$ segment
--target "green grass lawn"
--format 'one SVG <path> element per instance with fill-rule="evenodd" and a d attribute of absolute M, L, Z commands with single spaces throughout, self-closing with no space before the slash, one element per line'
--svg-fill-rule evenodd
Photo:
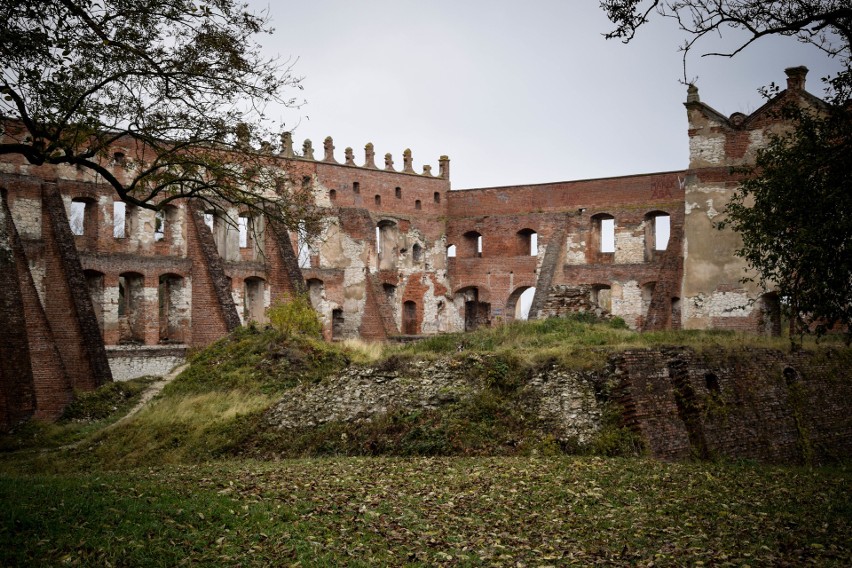
<path fill-rule="evenodd" d="M 638 334 L 612 324 L 587 322 L 577 318 L 510 325 L 469 334 L 445 335 L 406 346 L 332 345 L 306 337 L 286 337 L 273 330 L 242 329 L 193 356 L 190 367 L 132 419 L 107 429 L 138 400 L 147 380 L 111 385 L 80 397 L 57 424 L 28 423 L 0 439 L 0 567 L 11 566 L 514 566 L 613 565 L 636 566 L 852 566 L 852 462 L 812 468 L 704 462 L 672 464 L 636 457 L 567 456 L 512 405 L 524 378 L 537 366 L 557 363 L 571 369 L 600 370 L 613 350 L 668 344 L 689 346 L 698 351 L 748 354 L 749 347 L 786 348 L 785 341 L 706 331 Z M 335 372 L 353 363 L 405 370 L 416 358 L 448 358 L 469 363 L 474 354 L 479 362 L 465 371 L 483 373 L 489 387 L 469 401 L 419 414 L 398 413 L 370 423 L 321 427 L 297 440 L 272 440 L 274 452 L 260 451 L 268 434 L 261 426 L 265 411 L 299 384 L 331 380 Z M 525 451 L 498 457 L 507 431 L 534 442 Z M 847 368 L 852 352 L 829 337 L 835 366 Z M 244 456 L 325 455 L 334 457 L 253 462 Z M 343 457 L 364 454 L 371 440 L 385 457 Z M 628 448 L 613 455 L 635 455 L 635 445 L 615 443 L 605 447 Z M 467 457 L 421 457 L 435 452 Z M 463 445 L 442 444 L 437 452 L 435 442 L 447 439 Z M 621 430 L 613 427 L 610 437 L 618 443 Z"/>
<path fill-rule="evenodd" d="M 852 504 L 849 468 L 807 469 L 734 464 L 670 464 L 635 458 L 519 458 L 342 458 L 272 462 L 230 461 L 106 472 L 42 475 L 0 474 L 0 565 L 63 566 L 360 566 L 393 565 L 523 566 L 589 565 L 852 566 Z"/>

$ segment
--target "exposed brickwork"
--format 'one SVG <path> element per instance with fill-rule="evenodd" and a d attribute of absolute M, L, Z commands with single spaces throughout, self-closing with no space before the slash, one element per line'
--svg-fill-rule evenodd
<path fill-rule="evenodd" d="M 30 297 L 36 293 L 28 272 L 20 266 L 26 262 L 21 244 L 6 199 L 6 189 L 0 189 L 0 286 L 4 292 L 0 296 L 0 393 L 0 428 L 9 429 L 33 415 L 36 409 L 35 388 L 29 348 L 30 335 L 27 331 L 27 323 L 25 318 L 24 299 L 20 279 L 29 280 Z M 36 340 L 42 339 L 41 343 L 46 346 L 53 343 L 39 337 L 32 337 Z"/>
<path fill-rule="evenodd" d="M 784 463 L 837 459 L 852 456 L 852 416 L 848 411 L 848 401 L 852 399 L 852 383 L 849 379 L 848 362 L 844 363 L 841 354 L 831 352 L 790 354 L 757 348 L 746 353 L 701 355 L 683 347 L 651 350 L 631 350 L 612 358 L 610 373 L 620 378 L 619 402 L 624 406 L 626 423 L 642 435 L 652 456 L 665 459 L 679 459 L 691 457 L 722 457 Z"/>
<path fill-rule="evenodd" d="M 45 306 L 45 314 L 52 325 L 54 340 L 65 365 L 66 371 L 74 387 L 81 390 L 91 390 L 112 380 L 110 369 L 91 299 L 59 190 L 54 184 L 47 183 L 42 186 L 43 198 L 43 231 L 45 247 L 46 277 L 48 282 Z"/>
<path fill-rule="evenodd" d="M 189 257 L 200 264 L 200 269 L 193 272 L 193 288 L 192 321 L 205 323 L 192 326 L 192 345 L 205 345 L 219 338 L 240 325 L 239 319 L 230 290 L 231 285 L 227 278 L 211 232 L 205 224 L 201 213 L 194 208 L 190 208 L 191 229 L 195 237 L 189 240 Z"/>

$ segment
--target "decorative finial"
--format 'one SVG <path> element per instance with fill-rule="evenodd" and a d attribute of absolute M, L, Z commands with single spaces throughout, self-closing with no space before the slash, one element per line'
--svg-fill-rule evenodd
<path fill-rule="evenodd" d="M 434 177 L 431 172 L 431 165 L 423 165 L 423 171 L 422 176 Z"/>
<path fill-rule="evenodd" d="M 314 154 L 311 139 L 306 139 L 303 144 L 303 158 L 310 160 L 314 160 Z"/>
<path fill-rule="evenodd" d="M 333 140 L 331 136 L 327 136 L 324 140 L 324 157 L 323 161 L 330 163 L 337 163 L 334 157 L 334 149 Z"/>
<path fill-rule="evenodd" d="M 292 132 L 283 132 L 280 137 L 281 141 L 281 155 L 286 158 L 292 158 L 294 157 L 292 137 Z"/>
<path fill-rule="evenodd" d="M 374 159 L 375 158 L 374 145 L 371 143 L 367 143 L 365 146 L 365 162 L 364 167 L 371 169 L 377 169 Z"/>
<path fill-rule="evenodd" d="M 390 153 L 386 153 L 385 156 L 385 170 L 388 171 L 396 171 L 393 167 L 393 163 L 392 154 Z"/>
<path fill-rule="evenodd" d="M 355 166 L 353 150 L 351 147 L 347 147 L 346 149 L 345 147 L 345 164 L 348 165 Z"/>
<path fill-rule="evenodd" d="M 403 153 L 403 159 L 404 163 L 403 172 L 408 173 L 415 173 L 412 166 L 412 153 L 410 149 L 405 149 Z"/>

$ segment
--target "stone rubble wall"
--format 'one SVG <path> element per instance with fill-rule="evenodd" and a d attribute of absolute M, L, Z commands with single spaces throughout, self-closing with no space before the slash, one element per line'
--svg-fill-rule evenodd
<path fill-rule="evenodd" d="M 848 411 L 848 401 L 852 399 L 851 351 L 845 350 L 790 354 L 768 349 L 744 351 L 720 350 L 700 354 L 686 347 L 664 347 L 652 349 L 632 349 L 610 355 L 606 368 L 600 371 L 567 370 L 556 365 L 541 369 L 523 383 L 521 400 L 537 420 L 536 426 L 549 432 L 559 441 L 584 444 L 592 441 L 603 425 L 603 414 L 607 404 L 621 412 L 621 424 L 638 434 L 650 456 L 660 459 L 749 459 L 773 463 L 819 463 L 852 457 L 852 416 Z M 265 418 L 270 426 L 283 431 L 314 427 L 333 422 L 363 422 L 396 410 L 409 411 L 436 409 L 471 396 L 487 387 L 470 373 L 469 358 L 413 362 L 405 372 L 366 366 L 352 367 L 318 384 L 303 384 L 272 408 Z"/>
<path fill-rule="evenodd" d="M 456 359 L 441 359 L 433 362 L 417 361 L 404 374 L 399 371 L 386 371 L 372 367 L 352 367 L 318 384 L 306 384 L 289 394 L 267 414 L 267 423 L 281 430 L 318 426 L 332 422 L 352 422 L 367 421 L 396 409 L 412 411 L 435 409 L 469 397 L 487 387 L 480 381 L 471 377 L 466 364 Z M 595 397 L 593 385 L 587 374 L 553 367 L 532 377 L 523 388 L 527 388 L 532 411 L 537 415 L 541 425 L 553 433 L 558 440 L 589 442 L 600 427 L 602 409 Z"/>

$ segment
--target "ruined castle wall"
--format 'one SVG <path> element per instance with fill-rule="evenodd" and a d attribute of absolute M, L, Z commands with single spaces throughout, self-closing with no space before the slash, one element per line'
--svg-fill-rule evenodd
<path fill-rule="evenodd" d="M 394 170 L 373 168 L 368 154 L 363 168 L 352 163 L 335 163 L 334 158 L 312 162 L 297 160 L 301 164 L 313 164 L 316 173 L 306 182 L 312 184 L 317 204 L 327 210 L 323 231 L 309 242 L 309 254 L 303 254 L 303 272 L 316 291 L 313 298 L 323 320 L 325 336 L 334 338 L 361 337 L 367 339 L 384 339 L 392 335 L 431 333 L 446 329 L 449 284 L 446 270 L 445 217 L 449 180 L 429 173 L 417 174 L 410 168 L 410 153 L 405 153 L 401 168 L 398 164 Z M 384 168 L 395 168 L 391 162 Z"/>
<path fill-rule="evenodd" d="M 654 286 L 666 289 L 669 310 L 680 275 L 680 263 L 664 262 L 667 257 L 680 257 L 680 236 L 683 222 L 683 175 L 675 172 L 584 181 L 459 191 L 450 193 L 447 227 L 447 244 L 456 246 L 456 257 L 449 260 L 454 293 L 476 287 L 480 300 L 490 303 L 490 321 L 513 320 L 518 293 L 529 287 L 573 286 L 610 290 L 604 309 L 624 318 L 631 327 L 643 329 L 650 304 Z M 670 225 L 668 249 L 656 252 L 649 239 L 654 235 L 649 226 L 653 214 L 668 214 Z M 599 220 L 603 217 L 613 219 L 614 245 L 611 252 L 602 252 Z M 536 232 L 537 250 L 532 252 L 529 242 L 529 232 Z M 477 250 L 473 238 L 481 234 L 481 252 Z M 552 254 L 547 254 L 549 247 L 556 247 Z"/>

